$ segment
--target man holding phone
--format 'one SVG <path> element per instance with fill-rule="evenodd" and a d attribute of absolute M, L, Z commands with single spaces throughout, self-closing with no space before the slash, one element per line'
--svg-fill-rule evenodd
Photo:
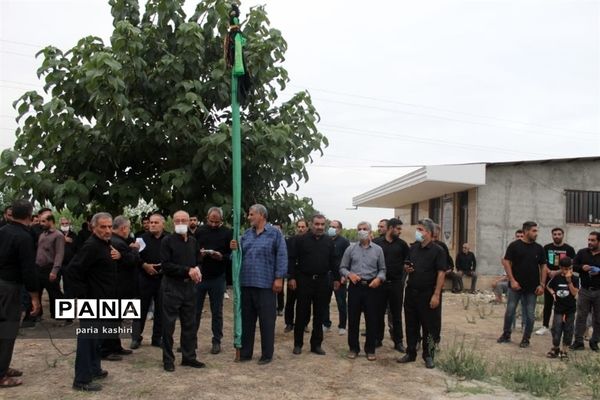
<path fill-rule="evenodd" d="M 396 361 L 402 363 L 415 362 L 417 353 L 417 344 L 422 328 L 422 340 L 423 358 L 427 368 L 434 368 L 434 351 L 436 345 L 440 340 L 441 314 L 439 310 L 441 299 L 441 292 L 444 284 L 447 261 L 445 251 L 432 241 L 435 225 L 431 219 L 426 218 L 418 222 L 415 235 L 416 242 L 411 246 L 408 257 L 405 263 L 405 271 L 408 275 L 404 301 L 407 343 L 406 355 Z"/>

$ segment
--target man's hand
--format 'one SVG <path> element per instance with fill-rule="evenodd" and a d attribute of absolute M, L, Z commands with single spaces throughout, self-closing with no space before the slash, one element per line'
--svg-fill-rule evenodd
<path fill-rule="evenodd" d="M 369 285 L 369 287 L 374 289 L 380 286 L 381 284 L 381 280 L 377 277 L 373 279 Z"/>
<path fill-rule="evenodd" d="M 223 255 L 220 252 L 216 251 L 212 251 L 214 252 L 210 253 L 210 257 L 218 261 L 220 261 L 223 259 Z"/>
<path fill-rule="evenodd" d="M 140 247 L 140 244 L 137 242 L 132 242 L 129 246 L 130 248 L 135 249 L 139 251 Z"/>
<path fill-rule="evenodd" d="M 73 241 L 73 239 L 71 237 L 67 236 L 65 236 L 65 242 L 68 243 L 72 243 Z"/>
<path fill-rule="evenodd" d="M 288 289 L 291 290 L 296 290 L 297 286 L 297 283 L 295 279 L 288 279 Z"/>
<path fill-rule="evenodd" d="M 142 266 L 146 273 L 150 275 L 155 275 L 159 272 L 154 268 L 159 265 L 157 264 L 143 263 Z"/>
<path fill-rule="evenodd" d="M 340 281 L 334 281 L 333 283 L 333 287 L 334 291 L 338 291 L 340 289 L 341 285 Z"/>
<path fill-rule="evenodd" d="M 513 278 L 510 282 L 510 285 L 511 289 L 516 291 L 521 290 L 521 287 L 519 283 L 514 279 Z"/>
<path fill-rule="evenodd" d="M 191 268 L 190 267 L 188 274 L 190 278 L 195 284 L 200 283 L 202 279 L 202 275 L 198 266 L 196 266 Z"/>
<path fill-rule="evenodd" d="M 434 293 L 431 298 L 430 301 L 430 308 L 432 309 L 436 309 L 440 304 L 440 296 Z"/>
<path fill-rule="evenodd" d="M 347 278 L 342 276 L 340 279 L 340 285 L 345 285 L 346 281 L 347 283 Z"/>
<path fill-rule="evenodd" d="M 542 285 L 538 285 L 536 288 L 535 292 L 536 296 L 539 296 L 543 294 L 544 293 L 544 289 Z"/>
<path fill-rule="evenodd" d="M 230 245 L 230 249 L 233 250 L 238 250 L 238 244 L 236 240 L 231 240 Z"/>
<path fill-rule="evenodd" d="M 283 289 L 283 278 L 277 278 L 279 279 L 275 279 L 272 285 L 272 291 L 275 293 L 280 293 Z"/>
<path fill-rule="evenodd" d="M 120 252 L 113 247 L 111 245 L 111 258 L 114 260 L 118 260 L 122 257 Z"/>
<path fill-rule="evenodd" d="M 350 272 L 347 276 L 347 277 L 353 284 L 357 284 L 361 279 L 361 277 L 354 273 Z"/>
<path fill-rule="evenodd" d="M 40 313 L 41 307 L 39 296 L 39 294 L 35 292 L 29 292 L 31 299 L 32 306 L 30 314 L 35 316 L 36 315 Z"/>
<path fill-rule="evenodd" d="M 414 264 L 410 262 L 406 262 L 404 265 L 404 268 L 405 272 L 410 273 L 414 272 Z"/>
<path fill-rule="evenodd" d="M 583 271 L 588 272 L 591 270 L 591 266 L 586 264 L 587 265 L 583 265 L 582 268 Z"/>
<path fill-rule="evenodd" d="M 50 272 L 49 277 L 49 281 L 52 282 L 56 281 L 57 277 L 57 274 L 52 272 Z"/>

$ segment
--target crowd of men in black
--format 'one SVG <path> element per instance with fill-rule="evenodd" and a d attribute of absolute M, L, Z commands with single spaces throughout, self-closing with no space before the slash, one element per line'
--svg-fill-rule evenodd
<path fill-rule="evenodd" d="M 286 238 L 282 249 L 280 228 L 267 223 L 267 209 L 258 204 L 250 207 L 248 218 L 251 226 L 244 234 L 240 243 L 232 237 L 232 231 L 224 226 L 222 210 L 216 207 L 209 208 L 204 225 L 183 210 L 173 214 L 174 234 L 165 233 L 165 217 L 156 212 L 143 219 L 144 230 L 133 235 L 128 218 L 102 213 L 95 214 L 78 235 L 73 234 L 67 219 L 60 219 L 60 233 L 55 229 L 52 211 L 44 208 L 37 215 L 39 221 L 32 220 L 32 205 L 22 199 L 5 211 L 5 226 L 0 229 L 0 322 L 0 387 L 19 386 L 21 371 L 9 367 L 20 319 L 19 302 L 26 313 L 21 323 L 25 327 L 33 325 L 41 316 L 40 293 L 45 289 L 50 297 L 50 315 L 54 318 L 53 300 L 58 298 L 141 299 L 141 316 L 133 321 L 130 349 L 123 348 L 119 335 L 78 334 L 73 388 L 86 391 L 101 390 L 97 381 L 109 374 L 101 368 L 101 359 L 117 361 L 142 345 L 147 315 L 153 303 L 154 312 L 150 345 L 162 348 L 164 370 L 174 372 L 173 334 L 177 317 L 181 324 L 182 365 L 197 368 L 205 367 L 196 357 L 197 339 L 205 298 L 208 293 L 212 317 L 212 354 L 220 353 L 223 334 L 223 301 L 231 275 L 231 252 L 241 247 L 245 254 L 241 274 L 243 331 L 241 361 L 251 360 L 256 320 L 261 324 L 262 355 L 258 364 L 266 364 L 272 361 L 276 314 L 285 316 L 285 332 L 294 332 L 293 355 L 302 354 L 305 333 L 311 324 L 310 352 L 324 356 L 323 331 L 331 329 L 330 302 L 334 292 L 339 313 L 338 334 L 348 336 L 348 359 L 355 359 L 360 353 L 360 319 L 364 315 L 366 329 L 362 349 L 370 362 L 376 360 L 376 349 L 384 343 L 386 315 L 395 350 L 405 354 L 397 360 L 401 364 L 415 361 L 420 347 L 426 368 L 434 368 L 435 351 L 440 341 L 442 314 L 442 289 L 447 278 L 452 279 L 454 292 L 462 291 L 462 276 L 471 276 L 471 293 L 476 291 L 476 259 L 465 242 L 456 258 L 456 272 L 447 246 L 439 238 L 439 227 L 430 219 L 419 220 L 415 234 L 415 242 L 410 245 L 400 238 L 403 222 L 396 218 L 379 221 L 377 238 L 367 221 L 357 224 L 358 241 L 352 244 L 341 235 L 342 223 L 336 219 L 328 223 L 322 214 L 296 223 L 297 234 Z M 537 225 L 531 221 L 523 225 L 524 237 L 510 244 L 502 261 L 507 274 L 508 302 L 503 333 L 498 342 L 509 342 L 518 302 L 522 304 L 525 323 L 521 347 L 527 347 L 532 332 L 536 296 L 547 290 L 543 326 L 548 327 L 551 312 L 546 312 L 546 305 L 554 306 L 553 347 L 548 356 L 564 354 L 558 350 L 562 333 L 564 344 L 576 349 L 583 348 L 583 328 L 589 311 L 594 311 L 594 328 L 600 323 L 600 276 L 593 266 L 600 266 L 599 233 L 591 232 L 587 248 L 576 253 L 561 240 L 543 248 L 536 243 Z M 92 331 L 100 325 L 118 328 L 122 321 L 79 320 L 79 327 Z M 576 341 L 571 345 L 575 298 L 578 293 Z M 595 329 L 589 346 L 596 351 L 600 329 Z M 571 263 L 579 274 L 579 279 L 570 273 Z M 284 277 L 287 281 L 287 297 L 283 297 Z M 61 274 L 65 295 L 60 291 Z"/>

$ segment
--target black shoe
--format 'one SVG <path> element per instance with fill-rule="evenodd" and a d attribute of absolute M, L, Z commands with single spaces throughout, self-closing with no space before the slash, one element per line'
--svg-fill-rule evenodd
<path fill-rule="evenodd" d="M 591 341 L 590 339 L 589 344 L 589 346 L 592 351 L 597 352 L 600 350 L 597 342 Z"/>
<path fill-rule="evenodd" d="M 175 367 L 174 364 L 168 363 L 163 365 L 164 370 L 168 372 L 173 372 L 175 371 Z"/>
<path fill-rule="evenodd" d="M 285 326 L 284 331 L 285 333 L 289 333 L 287 332 L 293 331 L 294 328 L 293 325 L 292 325 L 289 324 Z"/>
<path fill-rule="evenodd" d="M 202 362 L 199 361 L 195 359 L 191 359 L 193 360 L 183 360 L 181 364 L 183 366 L 187 366 L 195 368 L 204 368 L 206 365 Z"/>
<path fill-rule="evenodd" d="M 262 356 L 259 360 L 258 363 L 258 365 L 264 365 L 269 364 L 272 360 L 272 358 L 270 358 Z"/>
<path fill-rule="evenodd" d="M 139 340 L 132 340 L 130 345 L 129 347 L 134 350 L 139 348 L 141 345 L 141 341 Z"/>
<path fill-rule="evenodd" d="M 74 382 L 72 387 L 76 390 L 83 391 L 98 391 L 102 390 L 102 386 L 100 384 L 92 382 L 86 383 L 82 383 Z"/>
<path fill-rule="evenodd" d="M 116 353 L 116 354 L 121 355 L 130 355 L 134 352 L 132 351 L 127 349 L 121 348 Z"/>
<path fill-rule="evenodd" d="M 426 357 L 424 361 L 425 361 L 425 365 L 427 369 L 433 369 L 435 366 L 434 362 L 432 357 Z"/>
<path fill-rule="evenodd" d="M 519 345 L 520 348 L 528 348 L 530 346 L 530 342 L 529 339 L 523 338 Z"/>
<path fill-rule="evenodd" d="M 383 346 L 383 345 L 382 341 L 377 341 L 376 346 L 376 348 L 379 348 Z"/>
<path fill-rule="evenodd" d="M 212 346 L 210 353 L 213 354 L 219 354 L 221 351 L 221 345 L 218 343 L 213 343 Z"/>
<path fill-rule="evenodd" d="M 110 361 L 120 361 L 122 360 L 122 356 L 119 355 L 114 353 L 112 353 L 102 357 L 103 360 Z"/>
<path fill-rule="evenodd" d="M 321 348 L 323 347 L 319 346 L 317 347 L 311 348 L 311 352 L 316 354 L 319 355 L 326 355 L 326 352 Z"/>
<path fill-rule="evenodd" d="M 283 310 L 278 310 L 277 312 L 277 316 L 282 316 L 284 315 Z"/>
<path fill-rule="evenodd" d="M 153 340 L 152 339 L 151 346 L 156 347 L 160 347 L 158 348 L 162 347 L 162 341 L 160 340 Z"/>
<path fill-rule="evenodd" d="M 583 342 L 574 341 L 569 347 L 572 350 L 584 350 L 585 348 L 585 346 Z"/>
<path fill-rule="evenodd" d="M 509 343 L 511 342 L 511 338 L 509 334 L 504 333 L 497 339 L 497 343 Z"/>
<path fill-rule="evenodd" d="M 398 359 L 397 360 L 398 363 L 407 363 L 416 361 L 416 356 L 412 356 L 408 354 L 405 354 L 404 356 Z"/>
<path fill-rule="evenodd" d="M 179 345 L 176 349 L 176 352 L 181 353 L 182 351 L 181 345 L 180 347 Z"/>
<path fill-rule="evenodd" d="M 108 374 L 108 371 L 104 370 L 101 369 L 98 373 L 94 374 L 94 375 L 92 378 L 92 380 L 97 380 L 106 378 Z"/>
<path fill-rule="evenodd" d="M 406 352 L 406 350 L 402 343 L 399 343 L 394 346 L 394 349 L 399 352 L 404 353 Z"/>
<path fill-rule="evenodd" d="M 23 320 L 21 324 L 21 328 L 27 329 L 28 328 L 35 328 L 36 324 L 35 320 Z"/>
<path fill-rule="evenodd" d="M 248 362 L 252 360 L 252 357 L 246 357 L 240 356 L 239 359 L 236 360 L 236 362 Z"/>
<path fill-rule="evenodd" d="M 294 346 L 293 350 L 293 354 L 298 355 L 302 353 L 302 348 L 299 346 Z"/>

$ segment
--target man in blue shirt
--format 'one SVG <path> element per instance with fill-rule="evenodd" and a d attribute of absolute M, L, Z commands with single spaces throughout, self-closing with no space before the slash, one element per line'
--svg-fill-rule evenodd
<path fill-rule="evenodd" d="M 242 347 L 240 351 L 240 361 L 247 361 L 252 360 L 257 317 L 260 325 L 262 355 L 258 363 L 262 365 L 271 363 L 274 351 L 275 324 L 277 311 L 276 306 L 276 294 L 283 290 L 283 280 L 287 273 L 287 252 L 285 240 L 282 233 L 277 229 L 267 222 L 268 214 L 266 208 L 259 203 L 249 207 L 248 220 L 251 226 L 242 236 L 240 244 L 242 252 L 242 263 L 240 274 L 242 317 Z M 231 245 L 231 250 L 237 250 L 239 244 L 233 239 Z"/>

